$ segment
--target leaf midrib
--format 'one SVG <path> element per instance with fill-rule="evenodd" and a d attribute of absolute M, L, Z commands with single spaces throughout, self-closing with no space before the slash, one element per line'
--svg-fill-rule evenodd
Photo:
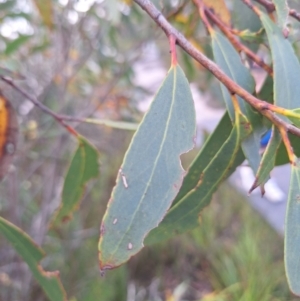
<path fill-rule="evenodd" d="M 157 166 L 158 160 L 162 152 L 166 139 L 167 133 L 169 129 L 169 125 L 173 110 L 174 106 L 175 97 L 176 85 L 176 66 L 174 67 L 173 78 L 173 89 L 172 94 L 171 109 L 169 113 L 165 128 L 162 142 L 155 160 L 154 162 L 152 171 L 143 193 L 142 196 L 141 200 L 135 210 L 133 214 L 130 222 L 126 230 L 119 241 L 115 248 L 111 254 L 111 256 L 105 261 L 109 262 L 109 261 L 115 254 L 124 240 L 131 227 L 136 216 L 143 202 L 148 190 L 150 186 L 149 182 L 150 183 L 152 179 L 155 172 Z"/>

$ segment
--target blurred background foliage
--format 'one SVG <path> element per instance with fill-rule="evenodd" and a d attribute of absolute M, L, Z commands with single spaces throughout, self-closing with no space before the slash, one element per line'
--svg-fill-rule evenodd
<path fill-rule="evenodd" d="M 204 211 L 200 227 L 192 232 L 151 248 L 146 248 L 126 265 L 101 277 L 98 269 L 97 248 L 100 222 L 126 148 L 133 132 L 86 124 L 74 124 L 79 132 L 95 144 L 101 154 L 101 177 L 88 185 L 79 210 L 71 221 L 58 229 L 49 231 L 48 226 L 50 217 L 58 206 L 65 174 L 77 142 L 56 122 L 10 88 L 1 83 L 1 89 L 17 111 L 20 130 L 17 154 L 13 165 L 0 187 L 0 214 L 24 230 L 47 251 L 47 256 L 42 263 L 46 270 L 59 270 L 70 300 L 141 301 L 220 300 L 297 300 L 290 295 L 284 275 L 282 247 L 282 240 L 249 206 L 242 197 L 226 184 L 216 193 L 212 205 Z M 164 35 L 144 13 L 130 0 L 117 1 L 73 0 L 0 0 L 0 72 L 15 79 L 20 86 L 57 113 L 80 117 L 91 117 L 132 122 L 139 122 L 150 97 L 155 91 L 155 71 L 159 68 L 166 72 L 169 62 L 169 52 L 168 43 Z M 27 267 L 15 254 L 10 246 L 1 237 L 0 242 L 0 301 L 25 300 L 46 300 L 45 296 L 33 279 Z M 181 30 L 194 45 L 211 57 L 210 41 L 196 10 L 191 1 L 170 0 L 164 1 L 153 1 L 176 27 Z M 180 62 L 188 77 L 207 99 L 212 107 L 222 107 L 218 82 L 205 70 L 180 50 Z M 260 24 L 240 0 L 227 1 L 228 15 L 223 11 L 222 16 L 237 29 L 256 32 L 261 28 Z M 259 45 L 264 34 L 246 42 L 268 61 L 268 53 L 263 45 Z M 290 36 L 298 52 L 299 25 L 294 25 Z M 197 151 L 193 151 L 184 158 L 186 167 Z M 291 8 L 298 2 L 291 1 Z"/>

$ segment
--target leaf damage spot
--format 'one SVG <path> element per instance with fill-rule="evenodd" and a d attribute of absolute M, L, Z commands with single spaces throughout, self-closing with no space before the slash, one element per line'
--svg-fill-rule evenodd
<path fill-rule="evenodd" d="M 244 129 L 248 131 L 249 130 L 251 129 L 251 125 L 250 122 L 241 122 L 241 124 L 244 128 Z"/>
<path fill-rule="evenodd" d="M 196 189 L 199 188 L 203 180 L 204 174 L 204 172 L 202 172 L 200 176 L 200 178 L 196 186 Z"/>
<path fill-rule="evenodd" d="M 122 179 L 123 184 L 126 189 L 128 188 L 128 185 L 127 180 L 124 173 L 122 172 L 122 168 L 120 168 L 119 171 L 120 174 Z"/>

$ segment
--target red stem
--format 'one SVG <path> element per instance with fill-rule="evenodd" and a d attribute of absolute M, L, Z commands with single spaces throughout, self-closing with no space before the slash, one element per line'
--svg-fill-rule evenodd
<path fill-rule="evenodd" d="M 171 56 L 171 65 L 173 66 L 177 65 L 177 60 L 176 43 L 176 37 L 174 35 L 170 34 L 169 37 L 170 50 Z"/>

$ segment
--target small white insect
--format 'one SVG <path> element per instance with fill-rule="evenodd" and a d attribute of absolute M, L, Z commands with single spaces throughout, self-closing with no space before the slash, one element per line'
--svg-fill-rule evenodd
<path fill-rule="evenodd" d="M 128 250 L 131 250 L 133 247 L 132 243 L 129 243 L 128 246 Z"/>
<path fill-rule="evenodd" d="M 113 224 L 114 226 L 117 222 L 118 221 L 116 217 L 113 222 Z"/>
<path fill-rule="evenodd" d="M 123 173 L 121 168 L 120 167 L 119 172 L 122 178 L 123 184 L 126 189 L 128 188 L 128 185 L 127 180 L 124 173 Z"/>

